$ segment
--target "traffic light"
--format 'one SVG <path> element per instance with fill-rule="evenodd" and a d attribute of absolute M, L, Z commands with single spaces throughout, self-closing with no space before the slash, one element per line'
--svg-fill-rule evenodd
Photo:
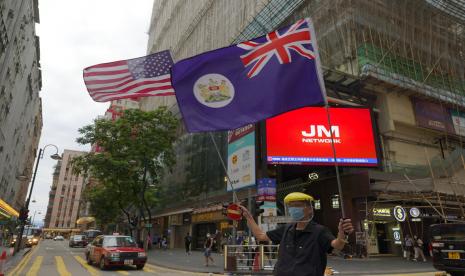
<path fill-rule="evenodd" d="M 265 210 L 261 208 L 264 204 L 264 201 L 255 201 L 254 205 L 253 203 L 252 206 L 252 212 L 254 216 L 260 216 Z"/>
<path fill-rule="evenodd" d="M 229 205 L 229 203 L 222 203 L 222 214 L 223 216 L 227 216 L 227 209 Z"/>
<path fill-rule="evenodd" d="M 25 208 L 21 208 L 19 214 L 19 220 L 23 222 L 27 220 L 28 216 L 29 210 Z"/>

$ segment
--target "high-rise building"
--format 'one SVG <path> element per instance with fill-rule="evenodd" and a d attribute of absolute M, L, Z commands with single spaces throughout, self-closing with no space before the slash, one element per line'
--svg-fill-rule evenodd
<path fill-rule="evenodd" d="M 420 232 L 432 223 L 449 219 L 465 221 L 465 181 L 465 150 L 463 144 L 465 137 L 465 58 L 463 49 L 465 44 L 465 6 L 462 1 L 420 0 L 403 1 L 399 0 L 286 0 L 236 1 L 186 0 L 155 1 L 149 32 L 148 53 L 170 49 L 175 61 L 257 37 L 306 17 L 311 17 L 314 23 L 326 89 L 330 104 L 335 107 L 366 107 L 373 113 L 373 129 L 378 150 L 379 167 L 373 168 L 340 165 L 346 214 L 353 218 L 358 231 L 367 231 L 371 238 L 368 253 L 400 253 L 399 246 L 387 241 L 398 223 L 394 216 L 393 207 L 420 208 L 421 220 L 400 223 L 402 232 Z M 222 177 L 224 173 L 208 134 L 183 134 L 176 145 L 178 162 L 164 178 L 163 203 L 154 216 L 159 222 L 153 231 L 159 235 L 172 233 L 173 245 L 183 244 L 177 237 L 188 231 L 194 235 L 194 245 L 200 245 L 206 231 L 227 231 L 231 226 L 221 215 L 220 201 L 226 198 L 226 185 Z M 335 230 L 341 213 L 334 166 L 268 164 L 265 150 L 266 130 L 258 123 L 256 173 L 277 179 L 277 199 L 279 204 L 285 194 L 294 191 L 305 191 L 314 195 L 320 208 L 315 211 L 315 219 Z M 141 109 L 150 110 L 164 104 L 176 111 L 176 99 L 172 97 L 152 97 L 141 99 Z M 226 137 L 220 133 L 215 133 L 222 155 L 225 160 Z M 308 174 L 313 172 L 320 176 L 317 180 L 309 180 Z M 192 217 L 181 224 L 176 216 Z"/>
<path fill-rule="evenodd" d="M 84 179 L 83 175 L 79 174 L 80 175 L 73 174 L 73 168 L 71 162 L 73 158 L 87 153 L 83 151 L 65 150 L 62 155 L 62 160 L 58 162 L 55 170 L 54 179 L 50 195 L 49 205 L 47 209 L 47 215 L 50 209 L 49 223 L 44 226 L 51 229 L 72 229 L 76 227 L 76 221 L 78 217 Z"/>
<path fill-rule="evenodd" d="M 49 200 L 46 213 L 44 220 L 44 224 L 47 228 L 50 224 L 51 216 L 53 208 L 53 205 L 55 198 L 57 190 L 58 183 L 61 167 L 61 160 L 58 160 L 56 165 L 55 166 L 53 174 L 52 186 L 50 188 L 49 196 Z"/>
<path fill-rule="evenodd" d="M 18 210 L 23 206 L 31 176 L 42 127 L 42 109 L 39 94 L 42 84 L 40 65 L 39 39 L 36 35 L 35 26 L 39 21 L 38 1 L 20 0 L 21 1 L 9 0 L 0 2 L 0 198 Z M 21 178 L 29 180 L 18 181 L 18 176 L 24 176 Z"/>

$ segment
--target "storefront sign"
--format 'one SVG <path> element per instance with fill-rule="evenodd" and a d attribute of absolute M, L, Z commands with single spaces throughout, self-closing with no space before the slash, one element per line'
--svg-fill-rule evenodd
<path fill-rule="evenodd" d="M 401 237 L 401 235 L 400 228 L 392 228 L 393 232 L 394 243 L 400 245 L 402 244 Z"/>
<path fill-rule="evenodd" d="M 332 127 L 328 126 L 327 112 L 325 108 L 317 107 L 305 107 L 276 116 L 266 121 L 267 159 L 269 163 L 286 164 L 306 164 L 329 165 L 334 164 L 332 145 L 333 140 L 337 154 L 337 162 L 342 165 L 359 166 L 377 166 L 378 162 L 370 110 L 362 108 L 330 108 Z"/>
<path fill-rule="evenodd" d="M 193 223 L 204 222 L 217 221 L 224 220 L 224 218 L 221 211 L 216 211 L 212 212 L 208 212 L 204 213 L 192 214 L 191 218 L 192 222 Z"/>
<path fill-rule="evenodd" d="M 419 209 L 414 207 L 415 208 L 411 208 L 409 211 L 411 217 L 414 218 L 418 218 L 420 215 L 420 211 Z"/>
<path fill-rule="evenodd" d="M 394 217 L 400 222 L 401 222 L 405 221 L 406 217 L 406 212 L 404 208 L 400 206 L 396 206 L 395 208 L 394 206 Z"/>
<path fill-rule="evenodd" d="M 391 210 L 388 208 L 373 208 L 373 214 L 374 216 L 385 217 L 391 217 Z"/>
<path fill-rule="evenodd" d="M 228 173 L 231 183 L 235 190 L 256 185 L 255 172 L 255 133 L 253 125 L 247 125 L 247 126 L 228 132 Z M 227 191 L 232 191 L 231 185 L 227 184 Z"/>

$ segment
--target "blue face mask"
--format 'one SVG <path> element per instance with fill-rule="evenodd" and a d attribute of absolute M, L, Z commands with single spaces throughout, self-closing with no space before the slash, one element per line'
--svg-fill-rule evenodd
<path fill-rule="evenodd" d="M 288 211 L 290 216 L 291 216 L 294 221 L 298 221 L 304 218 L 305 214 L 304 213 L 304 208 L 302 207 L 288 207 Z"/>

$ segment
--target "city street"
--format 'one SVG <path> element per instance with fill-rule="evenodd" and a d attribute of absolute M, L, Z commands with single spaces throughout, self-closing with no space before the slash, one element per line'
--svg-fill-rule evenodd
<path fill-rule="evenodd" d="M 31 252 L 20 261 L 17 266 L 8 271 L 6 275 L 13 276 L 13 275 L 42 276 L 54 276 L 58 275 L 63 276 L 77 275 L 81 276 L 88 275 L 96 276 L 105 275 L 159 275 L 163 276 L 186 275 L 209 275 L 204 273 L 195 273 L 179 271 L 153 266 L 148 263 L 142 271 L 135 270 L 135 267 L 124 267 L 102 271 L 98 267 L 87 265 L 84 255 L 84 248 L 68 248 L 68 241 L 63 241 L 43 240 L 39 245 L 33 248 Z"/>

